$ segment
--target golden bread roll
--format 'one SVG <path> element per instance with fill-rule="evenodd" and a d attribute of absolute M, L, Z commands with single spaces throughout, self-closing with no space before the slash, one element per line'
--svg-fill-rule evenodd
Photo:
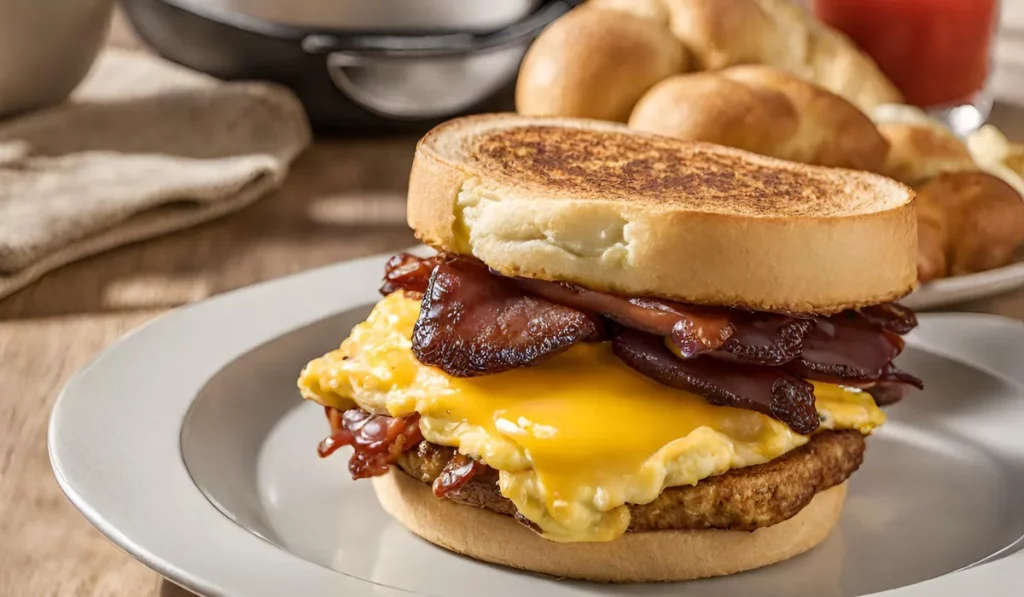
<path fill-rule="evenodd" d="M 783 2 L 763 2 L 759 0 L 662 0 L 668 11 L 671 30 L 692 52 L 696 68 L 703 70 L 715 70 L 739 64 L 764 64 L 786 66 L 802 62 L 807 53 L 808 37 L 806 33 L 795 35 L 796 31 L 806 28 L 801 8 L 788 0 Z"/>
<path fill-rule="evenodd" d="M 587 6 L 603 9 L 614 10 L 630 13 L 637 16 L 653 19 L 663 24 L 667 27 L 669 22 L 669 13 L 667 8 L 662 0 L 588 0 Z"/>
<path fill-rule="evenodd" d="M 928 219 L 927 227 L 935 228 L 945 226 L 945 251 L 949 275 L 959 275 L 1001 267 L 1012 261 L 1015 251 L 1024 241 L 1024 201 L 1012 187 L 996 176 L 983 172 L 953 172 L 940 174 L 917 187 L 918 217 Z"/>
<path fill-rule="evenodd" d="M 904 122 L 879 123 L 878 129 L 889 143 L 890 149 L 887 162 L 883 173 L 892 178 L 908 184 L 915 184 L 945 172 L 972 171 L 978 169 L 966 145 L 947 128 L 940 125 Z"/>
<path fill-rule="evenodd" d="M 880 69 L 871 57 L 862 51 L 844 34 L 809 17 L 807 25 L 809 36 L 808 54 L 803 65 L 778 65 L 814 82 L 845 98 L 867 112 L 879 105 L 903 102 L 902 94 Z M 788 3 L 790 0 L 774 0 Z"/>
<path fill-rule="evenodd" d="M 547 28 L 529 49 L 520 68 L 516 91 L 516 106 L 519 113 L 529 115 L 554 115 L 581 117 L 626 122 L 633 106 L 646 90 L 662 79 L 685 70 L 689 59 L 682 45 L 671 33 L 665 22 L 615 10 L 601 10 L 584 5 L 571 11 Z"/>
<path fill-rule="evenodd" d="M 856 47 L 846 36 L 818 21 L 804 9 L 791 0 L 662 0 L 668 11 L 672 31 L 692 53 L 698 70 L 713 70 L 739 64 L 762 64 L 785 69 L 816 83 L 843 97 L 866 111 L 880 104 L 902 102 L 902 96 L 869 56 Z"/>
<path fill-rule="evenodd" d="M 520 69 L 517 91 L 517 109 L 521 114 L 590 117 L 624 122 L 634 102 L 653 84 L 666 77 L 690 70 L 715 70 L 739 64 L 762 64 L 784 69 L 816 83 L 867 111 L 881 104 L 902 102 L 902 96 L 868 55 L 859 50 L 846 36 L 819 22 L 792 0 L 591 0 L 558 19 L 541 34 L 529 50 Z"/>
<path fill-rule="evenodd" d="M 751 65 L 731 67 L 720 71 L 677 75 L 663 81 L 647 92 L 634 109 L 629 121 L 630 127 L 693 141 L 710 142 L 801 163 L 881 172 L 885 165 L 888 145 L 871 120 L 854 105 L 823 88 L 779 69 Z"/>
<path fill-rule="evenodd" d="M 949 271 L 947 252 L 949 241 L 948 231 L 949 227 L 948 210 L 929 197 L 922 198 L 919 193 L 916 202 L 916 212 L 918 224 L 918 243 L 917 264 L 918 278 L 921 283 L 947 276 Z"/>

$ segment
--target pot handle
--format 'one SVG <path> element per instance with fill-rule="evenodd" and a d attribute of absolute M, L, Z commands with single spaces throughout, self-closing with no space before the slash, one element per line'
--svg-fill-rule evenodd
<path fill-rule="evenodd" d="M 525 37 L 537 35 L 547 25 L 570 10 L 583 0 L 554 0 L 522 20 L 496 31 L 485 33 L 445 33 L 421 35 L 345 35 L 326 33 L 317 33 L 306 36 L 301 42 L 304 50 L 312 54 L 339 54 L 369 58 L 410 58 L 451 57 L 495 49 L 514 43 Z"/>
<path fill-rule="evenodd" d="M 369 111 L 391 119 L 416 120 L 448 117 L 467 109 L 495 92 L 513 76 L 527 45 L 523 42 L 520 47 L 512 46 L 495 51 L 466 56 L 407 61 L 369 58 L 338 52 L 329 54 L 326 59 L 328 73 L 334 85 L 351 100 Z"/>

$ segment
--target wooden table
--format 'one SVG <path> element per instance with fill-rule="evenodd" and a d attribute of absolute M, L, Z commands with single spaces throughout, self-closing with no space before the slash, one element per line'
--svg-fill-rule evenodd
<path fill-rule="evenodd" d="M 297 161 L 284 187 L 258 204 L 225 219 L 176 234 L 121 249 L 66 267 L 0 303 L 0 584 L 0 596 L 179 596 L 188 594 L 118 550 L 88 524 L 63 496 L 50 472 L 45 442 L 48 418 L 55 396 L 71 374 L 118 337 L 167 309 L 248 284 L 355 257 L 399 249 L 415 242 L 406 226 L 404 196 L 415 138 L 380 140 L 320 140 Z M 1024 290 L 960 306 L 962 310 L 992 312 L 1024 320 Z M 1015 113 L 1004 107 L 994 117 L 1018 138 L 1024 138 L 1024 119 L 1008 122 Z M 134 45 L 122 22 L 116 21 L 112 39 L 116 45 Z"/>

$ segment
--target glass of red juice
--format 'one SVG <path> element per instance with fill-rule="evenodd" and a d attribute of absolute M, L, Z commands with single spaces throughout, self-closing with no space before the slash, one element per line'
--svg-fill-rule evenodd
<path fill-rule="evenodd" d="M 995 34 L 998 23 L 999 0 L 813 0 L 814 13 L 819 19 L 846 34 L 876 61 L 882 70 L 902 92 L 907 103 L 923 108 L 946 122 L 957 133 L 966 134 L 980 127 L 988 117 L 991 107 L 991 97 L 986 91 L 986 83 L 992 68 L 992 56 Z"/>

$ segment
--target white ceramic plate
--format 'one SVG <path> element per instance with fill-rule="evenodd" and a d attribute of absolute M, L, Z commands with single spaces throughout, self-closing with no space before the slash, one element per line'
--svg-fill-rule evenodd
<path fill-rule="evenodd" d="M 991 596 L 1024 594 L 1024 553 L 1016 550 L 1024 533 L 1024 365 L 1024 326 L 1000 318 L 972 315 L 925 315 L 901 360 L 903 366 L 924 378 L 929 388 L 890 409 L 890 422 L 870 441 L 867 461 L 851 482 L 851 493 L 839 527 L 819 548 L 782 564 L 726 578 L 671 585 L 610 586 L 564 581 L 507 570 L 451 554 L 411 535 L 381 512 L 368 483 L 348 480 L 344 456 L 318 460 L 314 447 L 327 430 L 321 408 L 301 401 L 294 386 L 297 373 L 306 360 L 336 346 L 374 301 L 385 256 L 342 264 L 233 292 L 161 317 L 107 350 L 73 378 L 56 403 L 49 431 L 50 455 L 57 479 L 74 504 L 110 539 L 159 573 L 202 595 L 238 597 L 444 595 L 726 595 L 847 596 L 883 593 L 890 597 L 957 597 L 976 591 Z"/>
<path fill-rule="evenodd" d="M 922 285 L 910 295 L 900 301 L 913 309 L 931 309 L 977 299 L 993 296 L 1024 286 L 1024 258 L 1020 261 L 997 269 L 960 276 L 939 279 Z"/>

